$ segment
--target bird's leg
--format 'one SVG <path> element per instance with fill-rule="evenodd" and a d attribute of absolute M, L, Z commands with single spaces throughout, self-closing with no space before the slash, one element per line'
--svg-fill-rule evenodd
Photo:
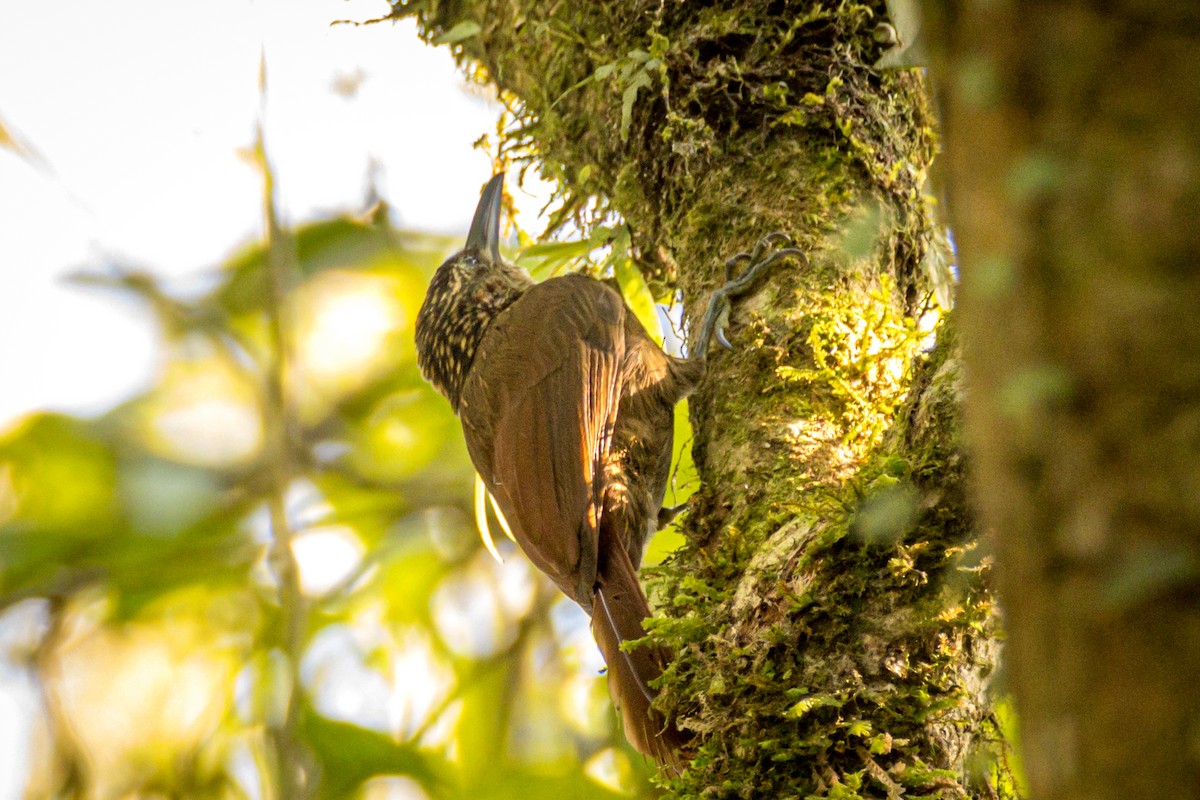
<path fill-rule="evenodd" d="M 801 250 L 791 246 L 792 240 L 783 232 L 772 232 L 761 238 L 751 253 L 739 253 L 728 259 L 725 265 L 726 283 L 713 292 L 708 308 L 703 318 L 699 338 L 692 358 L 702 362 L 706 359 L 709 342 L 715 336 L 718 342 L 727 349 L 733 349 L 718 324 L 722 314 L 726 312 L 732 299 L 747 293 L 762 274 L 784 258 L 795 256 L 807 262 L 807 258 Z M 777 244 L 789 245 L 771 253 L 764 258 L 764 253 Z M 743 263 L 748 264 L 740 275 L 735 275 L 736 268 Z"/>
<path fill-rule="evenodd" d="M 687 508 L 687 503 L 682 503 L 677 505 L 669 507 L 665 506 L 661 507 L 657 515 L 657 529 L 660 530 L 673 522 L 675 518 Z"/>

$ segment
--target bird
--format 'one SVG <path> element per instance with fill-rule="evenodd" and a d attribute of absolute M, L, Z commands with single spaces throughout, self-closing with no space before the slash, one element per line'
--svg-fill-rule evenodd
<path fill-rule="evenodd" d="M 432 278 L 414 326 L 418 365 L 424 377 L 449 401 L 459 419 L 472 462 L 528 559 L 589 614 L 595 639 L 606 663 L 610 694 L 621 715 L 626 736 L 635 749 L 677 772 L 692 736 L 651 705 L 657 693 L 651 686 L 673 655 L 660 645 L 621 646 L 645 638 L 644 620 L 652 614 L 637 575 L 646 541 L 673 511 L 662 507 L 671 466 L 674 408 L 703 378 L 710 338 L 729 346 L 717 322 L 732 298 L 745 293 L 764 270 L 799 249 L 781 248 L 762 258 L 769 246 L 790 240 L 778 233 L 762 238 L 752 254 L 741 253 L 726 263 L 727 282 L 713 293 L 696 345 L 688 357 L 669 356 L 651 337 L 617 291 L 605 283 L 581 274 L 568 274 L 536 283 L 525 271 L 501 258 L 499 229 L 504 173 L 495 174 L 483 188 L 463 249 L 444 261 Z M 732 271 L 743 261 L 750 265 L 735 278 Z"/>

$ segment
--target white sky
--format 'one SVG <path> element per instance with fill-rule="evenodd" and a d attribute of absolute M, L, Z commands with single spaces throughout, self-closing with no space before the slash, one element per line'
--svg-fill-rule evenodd
<path fill-rule="evenodd" d="M 103 0 L 0 0 L 0 118 L 46 160 L 43 167 L 31 165 L 0 149 L 0 427 L 29 409 L 48 407 L 83 413 L 100 411 L 146 385 L 153 374 L 155 343 L 149 318 L 112 294 L 65 285 L 63 275 L 116 260 L 184 281 L 204 273 L 240 244 L 259 234 L 259 177 L 237 153 L 251 143 L 259 110 L 258 75 L 260 52 L 267 60 L 266 135 L 286 217 L 297 222 L 336 209 L 361 208 L 371 158 L 380 164 L 379 188 L 407 228 L 465 233 L 478 191 L 491 170 L 488 158 L 470 144 L 494 128 L 500 106 L 466 89 L 445 49 L 420 44 L 411 24 L 329 25 L 335 19 L 367 20 L 387 13 L 386 0 Z M 360 76 L 362 81 L 352 98 L 335 92 L 334 83 Z"/>

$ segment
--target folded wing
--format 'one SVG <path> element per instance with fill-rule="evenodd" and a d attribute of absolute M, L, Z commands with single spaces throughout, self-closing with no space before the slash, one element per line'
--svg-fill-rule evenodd
<path fill-rule="evenodd" d="M 564 276 L 532 287 L 492 323 L 479 348 L 465 384 L 459 411 L 472 461 L 502 509 L 519 544 L 534 563 L 584 608 L 591 609 L 597 567 L 599 523 L 603 501 L 603 465 L 608 454 L 621 391 L 620 367 L 625 356 L 624 302 L 611 288 L 583 276 Z"/>

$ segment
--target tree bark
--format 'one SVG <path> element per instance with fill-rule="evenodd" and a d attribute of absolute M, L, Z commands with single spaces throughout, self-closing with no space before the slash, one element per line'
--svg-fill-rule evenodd
<path fill-rule="evenodd" d="M 1195 3 L 1124 0 L 1100 4 L 995 0 L 987 3 L 934 0 L 927 5 L 937 40 L 952 193 L 950 203 L 962 260 L 961 319 L 969 384 L 968 431 L 975 447 L 978 497 L 983 520 L 997 532 L 1000 583 L 1009 633 L 1006 657 L 1007 681 L 1016 698 L 1031 797 L 1064 799 L 1200 798 L 1200 289 L 1200 8 Z"/>
<path fill-rule="evenodd" d="M 565 212 L 587 225 L 614 211 L 628 223 L 640 268 L 659 293 L 680 289 L 691 317 L 724 278 L 723 261 L 773 229 L 787 231 L 808 254 L 808 264 L 779 270 L 731 315 L 735 352 L 717 355 L 691 405 L 700 488 L 688 505 L 686 544 L 652 579 L 660 611 L 653 633 L 681 654 L 664 678 L 663 700 L 698 736 L 698 754 L 684 774 L 666 784 L 679 797 L 991 797 L 1010 791 L 995 762 L 997 736 L 986 687 L 997 654 L 995 609 L 966 503 L 958 422 L 960 387 L 957 347 L 949 321 L 940 324 L 932 350 L 916 321 L 929 304 L 939 236 L 923 187 L 934 148 L 933 126 L 919 73 L 871 69 L 882 48 L 873 36 L 886 11 L 882 2 L 780 3 L 752 0 L 708 6 L 630 0 L 606 3 L 471 0 L 406 3 L 395 14 L 416 16 L 426 39 L 450 39 L 468 69 L 482 69 L 512 100 L 517 122 L 503 145 L 513 155 L 534 155 L 565 188 Z"/>

